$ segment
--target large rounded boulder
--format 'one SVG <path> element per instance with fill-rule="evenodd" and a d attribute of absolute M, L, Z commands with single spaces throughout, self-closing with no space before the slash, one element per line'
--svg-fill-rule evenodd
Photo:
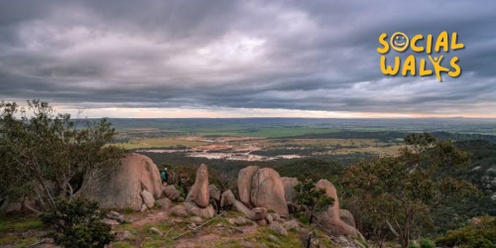
<path fill-rule="evenodd" d="M 137 211 L 141 209 L 144 201 L 141 193 L 145 190 L 153 195 L 156 200 L 162 195 L 162 187 L 160 175 L 158 168 L 150 158 L 136 153 L 127 154 L 121 159 L 119 164 L 113 167 L 91 171 L 84 181 L 81 188 L 76 195 L 97 201 L 102 208 L 126 209 L 129 208 Z"/>
<path fill-rule="evenodd" d="M 248 207 L 251 208 L 253 207 L 250 197 L 252 185 L 252 181 L 253 177 L 258 171 L 260 168 L 257 166 L 249 166 L 245 168 L 240 170 L 238 174 L 238 181 L 237 181 L 240 200 L 240 201 Z"/>
<path fill-rule="evenodd" d="M 195 181 L 188 194 L 186 201 L 190 201 L 193 202 L 200 207 L 204 208 L 208 207 L 210 198 L 209 193 L 209 187 L 208 170 L 206 164 L 201 164 L 196 173 Z"/>
<path fill-rule="evenodd" d="M 298 179 L 293 177 L 282 177 L 281 179 L 284 186 L 285 194 L 286 201 L 294 203 L 297 196 L 297 191 L 293 188 L 299 184 L 299 183 Z"/>
<path fill-rule="evenodd" d="M 282 215 L 287 216 L 289 213 L 285 196 L 285 189 L 280 176 L 274 169 L 270 168 L 263 168 L 256 171 L 256 172 L 253 176 L 251 184 L 250 199 L 254 206 L 259 207 L 264 207 L 268 209 L 272 210 Z"/>
<path fill-rule="evenodd" d="M 341 219 L 340 214 L 339 200 L 337 194 L 336 188 L 332 183 L 324 179 L 317 181 L 316 188 L 325 189 L 326 195 L 332 197 L 334 201 L 333 205 L 328 207 L 328 209 L 324 211 L 316 213 L 315 216 L 318 223 L 335 234 L 340 235 L 345 235 L 353 237 L 361 237 L 361 235 L 357 229 L 350 225 L 346 223 Z"/>

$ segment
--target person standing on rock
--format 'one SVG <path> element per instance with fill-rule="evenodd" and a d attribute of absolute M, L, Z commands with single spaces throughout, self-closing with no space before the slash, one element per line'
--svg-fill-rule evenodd
<path fill-rule="evenodd" d="M 165 187 L 167 185 L 168 175 L 167 167 L 165 167 L 162 171 L 161 169 L 161 173 L 160 173 L 162 181 L 162 183 Z"/>

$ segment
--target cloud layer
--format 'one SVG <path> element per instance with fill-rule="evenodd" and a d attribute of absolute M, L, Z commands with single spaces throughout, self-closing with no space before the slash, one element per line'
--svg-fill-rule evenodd
<path fill-rule="evenodd" d="M 409 3 L 402 1 L 259 1 L 255 0 L 243 1 L 222 0 L 210 1 L 165 1 L 157 0 L 135 1 L 99 1 L 18 0 L 14 1 L 0 1 L 0 99 L 16 100 L 38 98 L 59 104 L 69 109 L 83 108 L 104 110 L 109 108 L 172 109 L 239 109 L 240 113 L 252 109 L 297 110 L 337 112 L 351 112 L 475 116 L 495 117 L 496 97 L 496 34 L 493 29 L 496 24 L 496 3 L 491 0 L 474 2 L 463 0 L 445 2 L 425 0 Z M 391 34 L 399 30 L 409 35 L 438 33 L 444 30 L 459 33 L 459 41 L 465 43 L 465 50 L 456 51 L 463 73 L 461 77 L 452 79 L 445 75 L 443 84 L 438 82 L 435 77 L 385 77 L 380 71 L 377 37 L 384 32 Z"/>

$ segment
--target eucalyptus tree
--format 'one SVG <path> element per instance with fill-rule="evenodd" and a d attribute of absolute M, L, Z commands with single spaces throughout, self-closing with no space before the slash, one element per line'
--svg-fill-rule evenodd
<path fill-rule="evenodd" d="M 105 118 L 98 121 L 78 120 L 71 119 L 70 114 L 57 114 L 48 103 L 37 100 L 27 101 L 27 106 L 21 106 L 15 102 L 0 102 L 0 199 L 18 200 L 27 197 L 38 200 L 47 207 L 54 207 L 58 198 L 72 199 L 78 189 L 83 178 L 96 168 L 109 167 L 116 164 L 123 151 L 115 146 L 109 145 L 116 131 Z"/>
<path fill-rule="evenodd" d="M 409 240 L 415 231 L 422 233 L 421 226 L 432 225 L 431 211 L 435 208 L 453 201 L 458 201 L 471 195 L 477 190 L 475 186 L 463 180 L 450 176 L 453 171 L 467 167 L 470 161 L 470 155 L 456 148 L 452 142 L 439 140 L 427 133 L 421 134 L 410 134 L 405 137 L 406 146 L 401 149 L 399 157 L 385 157 L 367 161 L 362 161 L 345 169 L 341 182 L 345 197 L 358 220 L 362 233 L 372 236 L 379 235 L 384 238 L 390 235 L 396 236 L 402 247 L 408 247 Z"/>

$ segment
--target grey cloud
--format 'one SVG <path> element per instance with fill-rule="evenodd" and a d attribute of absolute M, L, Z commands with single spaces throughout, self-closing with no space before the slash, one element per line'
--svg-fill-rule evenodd
<path fill-rule="evenodd" d="M 414 112 L 435 113 L 444 112 L 448 105 L 454 109 L 484 112 L 487 107 L 496 104 L 496 100 L 490 95 L 495 93 L 496 35 L 489 30 L 496 24 L 496 4 L 491 1 L 472 2 L 461 0 L 448 2 L 418 1 L 411 3 L 396 1 L 273 1 L 167 1 L 152 0 L 147 1 L 20 1 L 0 1 L 0 99 L 14 99 L 38 98 L 75 106 L 106 106 L 110 103 L 123 107 L 172 107 L 193 106 L 198 107 L 277 108 L 315 110 L 372 112 Z M 466 45 L 466 50 L 456 51 L 464 74 L 454 81 L 445 75 L 445 82 L 439 85 L 434 77 L 420 78 L 386 77 L 380 73 L 377 37 L 382 33 L 404 32 L 408 35 L 419 33 L 438 33 L 442 30 L 455 31 Z"/>

